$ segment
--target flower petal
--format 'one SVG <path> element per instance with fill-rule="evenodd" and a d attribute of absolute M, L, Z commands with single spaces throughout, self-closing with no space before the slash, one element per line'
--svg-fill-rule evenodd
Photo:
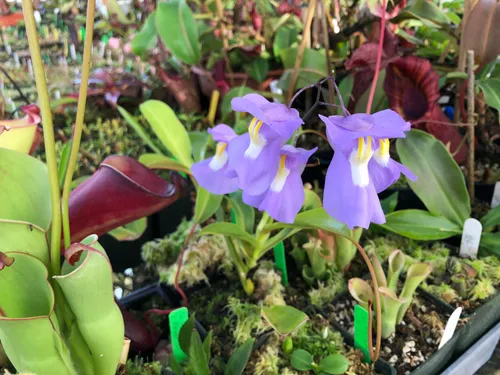
<path fill-rule="evenodd" d="M 244 112 L 249 113 L 253 116 L 259 119 L 263 120 L 265 116 L 262 110 L 262 107 L 271 103 L 261 95 L 253 93 L 242 96 L 244 97 L 237 97 L 232 99 L 231 102 L 232 109 L 237 112 Z"/>
<path fill-rule="evenodd" d="M 196 163 L 192 165 L 191 170 L 197 182 L 205 189 L 214 194 L 227 194 L 238 190 L 238 178 L 231 174 L 227 165 L 216 171 L 212 170 L 209 165 L 213 157 L 212 157 Z"/>
<path fill-rule="evenodd" d="M 233 129 L 229 126 L 225 124 L 219 124 L 214 127 L 210 129 L 208 129 L 208 133 L 210 133 L 215 141 L 218 142 L 224 142 L 229 143 L 232 139 L 236 137 L 237 135 Z"/>
<path fill-rule="evenodd" d="M 380 165 L 375 159 L 370 160 L 368 167 L 370 178 L 374 186 L 377 193 L 382 192 L 397 181 L 402 173 L 408 178 L 413 181 L 417 180 L 417 176 L 412 173 L 408 168 L 392 159 L 389 159 L 387 166 Z"/>
<path fill-rule="evenodd" d="M 371 222 L 379 224 L 385 223 L 385 218 L 373 182 L 364 187 L 355 186 L 352 181 L 350 164 L 347 158 L 340 152 L 335 152 L 333 159 L 327 172 L 325 184 L 323 203 L 325 210 L 335 219 L 346 224 L 351 229 L 357 226 L 367 229 Z"/>

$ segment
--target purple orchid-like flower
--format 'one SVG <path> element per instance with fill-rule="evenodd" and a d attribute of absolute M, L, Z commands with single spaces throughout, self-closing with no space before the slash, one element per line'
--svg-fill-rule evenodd
<path fill-rule="evenodd" d="M 250 195 L 260 195 L 267 190 L 275 177 L 279 167 L 280 153 L 281 148 L 303 122 L 297 110 L 290 108 L 283 104 L 273 103 L 258 94 L 248 94 L 242 97 L 234 98 L 231 102 L 234 111 L 250 113 L 253 117 L 249 124 L 248 133 L 235 138 L 228 147 L 229 159 L 229 165 L 237 174 L 240 188 Z"/>
<path fill-rule="evenodd" d="M 229 168 L 228 157 L 228 143 L 232 141 L 237 136 L 233 129 L 227 125 L 223 124 L 219 124 L 208 131 L 217 143 L 216 148 L 216 152 L 214 156 L 196 163 L 192 165 L 191 170 L 197 182 L 204 188 L 214 194 L 227 194 L 238 190 L 238 176 Z"/>
<path fill-rule="evenodd" d="M 340 116 L 320 117 L 327 126 L 327 135 L 330 143 L 334 149 L 335 153 L 327 173 L 324 192 L 324 208 L 332 217 L 344 223 L 350 228 L 359 227 L 368 228 L 371 222 L 378 224 L 385 224 L 385 217 L 377 194 L 396 182 L 402 173 L 411 180 L 416 180 L 416 176 L 406 167 L 390 158 L 389 151 L 389 138 L 405 138 L 405 132 L 410 130 L 410 123 L 406 122 L 395 112 L 391 110 L 385 110 L 374 114 L 357 114 L 346 116 Z"/>
<path fill-rule="evenodd" d="M 275 174 L 269 186 L 262 194 L 256 195 L 250 195 L 246 190 L 243 194 L 243 201 L 247 204 L 267 213 L 275 220 L 285 223 L 293 223 L 296 216 L 303 204 L 305 198 L 303 185 L 301 175 L 309 158 L 318 149 L 307 150 L 300 148 L 296 148 L 290 145 L 284 145 L 279 152 L 279 159 Z"/>

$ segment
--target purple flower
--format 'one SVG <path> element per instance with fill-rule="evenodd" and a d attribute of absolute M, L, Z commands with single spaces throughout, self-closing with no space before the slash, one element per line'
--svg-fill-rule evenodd
<path fill-rule="evenodd" d="M 270 184 L 264 192 L 258 195 L 251 195 L 245 190 L 243 194 L 243 201 L 247 204 L 267 213 L 275 220 L 285 223 L 293 223 L 304 202 L 304 190 L 301 175 L 310 156 L 315 152 L 317 148 L 310 150 L 305 150 L 301 148 L 296 148 L 290 145 L 284 145 L 278 154 L 279 159 L 275 174 Z"/>
<path fill-rule="evenodd" d="M 324 208 L 332 217 L 344 223 L 350 228 L 359 227 L 368 228 L 371 222 L 379 224 L 385 223 L 385 218 L 377 194 L 396 182 L 402 173 L 410 179 L 415 180 L 416 176 L 407 168 L 391 159 L 389 153 L 389 138 L 405 138 L 405 132 L 410 130 L 410 124 L 406 122 L 395 112 L 391 110 L 385 110 L 372 115 L 366 114 L 356 114 L 348 116 L 341 116 L 319 117 L 326 123 L 328 139 L 334 149 L 335 153 L 327 173 L 324 192 Z"/>
<path fill-rule="evenodd" d="M 234 98 L 231 102 L 233 110 L 250 113 L 254 118 L 250 121 L 248 133 L 240 136 L 233 140 L 228 148 L 230 168 L 235 170 L 239 181 L 239 187 L 251 195 L 260 195 L 269 187 L 277 172 L 279 164 L 281 147 L 292 136 L 294 132 L 303 122 L 297 110 L 289 108 L 285 104 L 272 103 L 260 95 L 256 94 L 248 94 L 240 98 Z"/>
<path fill-rule="evenodd" d="M 191 170 L 194 177 L 200 186 L 212 193 L 217 194 L 226 194 L 238 190 L 238 179 L 235 173 L 229 168 L 227 147 L 229 142 L 237 136 L 233 129 L 227 125 L 223 124 L 219 124 L 208 131 L 217 143 L 216 149 L 216 153 L 213 157 L 203 160 L 192 165 Z"/>

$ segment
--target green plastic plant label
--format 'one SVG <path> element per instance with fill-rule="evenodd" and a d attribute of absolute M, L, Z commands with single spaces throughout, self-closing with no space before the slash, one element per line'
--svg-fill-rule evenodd
<path fill-rule="evenodd" d="M 480 242 L 482 230 L 482 224 L 478 220 L 473 218 L 468 218 L 464 223 L 463 231 L 462 236 L 459 254 L 461 258 L 462 257 L 471 258 L 476 259 Z"/>
<path fill-rule="evenodd" d="M 355 305 L 354 310 L 354 348 L 361 350 L 364 356 L 364 362 L 371 363 L 368 341 L 369 333 L 368 331 L 369 327 L 369 316 L 368 311 L 359 305 Z"/>
<path fill-rule="evenodd" d="M 179 336 L 181 329 L 185 322 L 189 319 L 189 315 L 187 307 L 183 307 L 172 311 L 169 315 L 169 323 L 171 340 L 172 350 L 176 360 L 180 363 L 187 359 L 187 355 L 181 348 L 179 340 Z"/>
<path fill-rule="evenodd" d="M 277 269 L 282 272 L 282 284 L 285 286 L 289 285 L 288 284 L 288 277 L 286 263 L 285 255 L 284 246 L 283 242 L 280 242 L 273 248 L 275 264 Z"/>

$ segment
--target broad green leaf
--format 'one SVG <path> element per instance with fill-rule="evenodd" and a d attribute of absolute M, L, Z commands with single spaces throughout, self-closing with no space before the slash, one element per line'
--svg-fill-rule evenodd
<path fill-rule="evenodd" d="M 435 216 L 427 211 L 414 209 L 406 210 L 396 211 L 386 215 L 386 223 L 381 226 L 386 229 L 409 238 L 419 240 L 435 240 L 447 238 L 461 234 L 462 227 L 442 216 Z"/>
<path fill-rule="evenodd" d="M 342 98 L 344 102 L 345 105 L 347 106 L 351 97 L 353 87 L 354 83 L 354 75 L 350 74 L 343 78 L 338 87 Z"/>
<path fill-rule="evenodd" d="M 184 353 L 189 353 L 191 342 L 192 334 L 195 328 L 195 314 L 191 315 L 187 321 L 183 324 L 179 333 L 179 344 L 181 348 Z"/>
<path fill-rule="evenodd" d="M 483 230 L 486 230 L 490 228 L 495 226 L 500 225 L 500 205 L 490 210 L 485 216 L 481 218 L 481 222 L 483 227 Z"/>
<path fill-rule="evenodd" d="M 409 168 L 418 178 L 416 182 L 408 181 L 409 185 L 431 213 L 436 216 L 443 216 L 462 228 L 464 222 L 470 215 L 471 210 L 470 201 L 463 174 L 459 167 L 445 147 L 443 143 L 431 135 L 420 130 L 412 130 L 403 138 L 397 140 L 396 145 L 397 151 L 403 164 Z"/>
<path fill-rule="evenodd" d="M 210 373 L 209 365 L 206 356 L 203 345 L 201 341 L 199 333 L 196 331 L 191 332 L 191 344 L 189 348 L 189 362 L 193 370 L 195 375 L 209 375 Z"/>
<path fill-rule="evenodd" d="M 399 20 L 415 18 L 423 21 L 425 25 L 437 27 L 438 26 L 449 26 L 450 21 L 444 12 L 435 4 L 426 0 L 412 0 L 407 7 L 403 9 L 400 13 L 393 21 L 399 21 Z"/>
<path fill-rule="evenodd" d="M 421 39 L 414 36 L 415 35 L 410 34 L 401 28 L 398 28 L 398 29 L 395 34 L 400 37 L 418 46 L 422 46 L 425 45 L 425 41 Z"/>
<path fill-rule="evenodd" d="M 314 359 L 310 353 L 305 350 L 301 349 L 296 349 L 292 354 L 291 359 L 291 363 L 294 368 L 300 371 L 308 371 L 313 369 L 312 364 L 314 361 Z"/>
<path fill-rule="evenodd" d="M 317 208 L 300 213 L 297 215 L 293 224 L 275 223 L 266 226 L 265 230 L 274 230 L 284 228 L 315 229 L 318 229 L 337 234 L 347 237 L 351 237 L 351 232 L 345 224 L 341 223 L 334 219 L 322 208 Z"/>
<path fill-rule="evenodd" d="M 277 30 L 273 44 L 273 53 L 276 59 L 280 60 L 280 55 L 281 51 L 290 47 L 298 40 L 298 34 L 299 30 L 296 28 L 288 25 L 284 25 Z"/>
<path fill-rule="evenodd" d="M 49 267 L 49 249 L 46 234 L 41 228 L 29 223 L 12 221 L 5 221 L 0 218 L 0 250 L 3 252 L 8 252 L 15 251 L 29 254 L 40 260 L 45 266 Z"/>
<path fill-rule="evenodd" d="M 381 205 L 384 213 L 386 215 L 394 211 L 398 202 L 398 198 L 399 194 L 398 192 L 395 192 L 381 201 Z"/>
<path fill-rule="evenodd" d="M 131 48 L 132 52 L 136 55 L 141 56 L 146 52 L 151 49 L 156 45 L 157 41 L 157 33 L 155 19 L 156 15 L 154 14 L 157 12 L 154 12 L 149 15 L 140 31 L 135 35 L 131 43 Z"/>
<path fill-rule="evenodd" d="M 284 305 L 282 306 L 278 305 L 276 306 L 266 306 L 261 309 L 261 314 L 272 327 L 281 335 L 288 335 L 296 330 L 310 318 L 303 312 L 291 306 Z"/>
<path fill-rule="evenodd" d="M 480 251 L 480 255 L 495 255 L 500 258 L 500 231 L 495 233 L 482 233 L 481 239 L 479 247 Z"/>
<path fill-rule="evenodd" d="M 349 366 L 349 362 L 345 356 L 341 354 L 332 354 L 322 359 L 319 364 L 319 370 L 332 375 L 339 375 L 344 374 L 348 370 Z"/>
<path fill-rule="evenodd" d="M 174 157 L 177 160 L 185 166 L 189 168 L 193 163 L 190 139 L 186 130 L 173 111 L 167 104 L 157 100 L 148 100 L 139 106 L 141 113 L 144 115 L 158 137 L 167 149 Z M 167 3 L 161 3 L 162 6 Z"/>
<path fill-rule="evenodd" d="M 0 196 L 0 219 L 9 220 L 21 221 L 34 224 L 47 232 L 51 221 L 51 208 L 50 189 L 47 168 L 42 162 L 32 157 L 22 153 L 6 149 L 0 148 L 0 179 L 1 183 Z"/>
<path fill-rule="evenodd" d="M 207 358 L 207 361 L 210 362 L 211 354 L 211 348 L 213 335 L 213 331 L 209 331 L 204 341 L 203 342 L 203 346 L 205 354 Z"/>
<path fill-rule="evenodd" d="M 494 108 L 500 112 L 500 78 L 493 79 L 495 78 L 490 78 L 488 79 L 480 80 L 476 81 L 476 85 L 481 89 L 484 95 L 484 98 L 488 106 Z"/>
<path fill-rule="evenodd" d="M 117 228 L 107 233 L 119 241 L 133 241 L 141 237 L 147 228 L 147 218 L 142 218 L 135 221 L 125 225 Z"/>
<path fill-rule="evenodd" d="M 317 50 L 306 48 L 303 56 L 295 89 L 299 89 L 305 86 L 316 83 L 317 81 L 326 77 L 329 75 L 328 69 L 326 63 L 326 59 L 324 50 Z M 292 47 L 281 51 L 281 58 L 286 71 L 280 79 L 279 87 L 285 90 L 288 90 L 293 70 L 297 59 L 298 47 Z"/>
<path fill-rule="evenodd" d="M 195 208 L 195 212 L 194 219 L 196 223 L 202 223 L 211 217 L 216 211 L 220 206 L 224 195 L 216 195 L 209 192 L 205 189 L 198 187 Z"/>
<path fill-rule="evenodd" d="M 228 114 L 232 113 L 231 100 L 236 97 L 241 97 L 247 94 L 257 92 L 245 86 L 238 86 L 240 87 L 235 87 L 233 88 L 227 93 L 223 97 L 220 109 L 223 117 L 224 119 Z"/>
<path fill-rule="evenodd" d="M 189 174 L 190 170 L 183 165 L 174 160 L 173 159 L 160 154 L 144 154 L 139 157 L 139 162 L 151 169 L 157 169 L 170 170 Z"/>
<path fill-rule="evenodd" d="M 193 65 L 198 64 L 200 60 L 200 47 L 198 37 L 198 29 L 197 24 L 190 9 L 185 0 L 170 0 L 168 1 L 160 2 L 157 7 L 156 14 L 156 28 L 163 42 L 176 58 L 185 63 Z"/>
<path fill-rule="evenodd" d="M 388 108 L 388 100 L 383 86 L 384 86 L 386 71 L 385 69 L 380 71 L 379 76 L 376 87 L 372 102 L 371 113 L 374 113 Z M 359 99 L 356 104 L 356 112 L 365 113 L 366 111 L 371 89 L 371 86 L 363 93 Z"/>
<path fill-rule="evenodd" d="M 71 140 L 65 144 L 62 151 L 59 163 L 58 170 L 58 180 L 60 189 L 64 188 L 63 187 L 64 182 L 67 169 L 69 161 L 72 144 Z"/>
<path fill-rule="evenodd" d="M 257 247 L 258 243 L 255 237 L 244 231 L 241 227 L 236 224 L 229 223 L 225 222 L 217 222 L 208 225 L 201 230 L 201 234 L 220 234 L 225 236 L 234 237 L 246 242 L 255 247 Z"/>
<path fill-rule="evenodd" d="M 244 230 L 249 233 L 253 233 L 254 229 L 255 217 L 255 210 L 250 206 L 245 204 L 242 200 L 242 193 L 240 190 L 229 195 L 228 197 L 231 208 L 233 210 L 235 222 L 238 225 Z"/>
<path fill-rule="evenodd" d="M 170 357 L 170 366 L 172 370 L 177 375 L 183 375 L 184 373 L 184 371 L 182 367 L 175 358 L 174 354 L 173 356 L 172 354 Z"/>
<path fill-rule="evenodd" d="M 76 375 L 76 371 L 70 364 L 69 353 L 62 340 L 59 331 L 59 324 L 56 316 L 53 312 L 54 306 L 54 294 L 49 282 L 47 269 L 41 261 L 28 254 L 8 251 L 7 256 L 14 258 L 14 263 L 0 271 L 0 304 L 3 313 L 0 317 L 0 340 L 9 359 L 16 368 L 42 375 L 49 374 L 63 374 Z"/>
<path fill-rule="evenodd" d="M 195 163 L 202 160 L 206 158 L 205 157 L 206 150 L 210 139 L 209 133 L 205 131 L 194 131 L 188 133 L 191 142 L 192 148 L 192 152 Z"/>
<path fill-rule="evenodd" d="M 112 271 L 111 266 L 104 250 L 97 241 L 97 236 L 93 235 L 83 240 L 82 244 L 91 247 L 94 251 L 88 251 L 84 247 L 79 261 L 74 266 L 64 263 L 61 276 L 53 276 L 61 288 L 67 302 L 75 316 L 74 322 L 88 346 L 89 351 L 92 355 L 92 361 L 96 374 L 110 375 L 115 374 L 123 346 L 124 332 L 124 324 L 121 312 L 114 300 L 113 289 Z M 79 246 L 75 244 L 71 246 Z"/>
<path fill-rule="evenodd" d="M 255 339 L 251 338 L 244 342 L 241 346 L 237 348 L 231 356 L 226 366 L 225 370 L 224 375 L 241 375 L 243 372 L 249 360 L 254 343 Z"/>
<path fill-rule="evenodd" d="M 261 57 L 254 58 L 250 63 L 244 65 L 245 70 L 249 76 L 261 84 L 267 78 L 267 74 L 269 69 L 269 61 Z"/>
<path fill-rule="evenodd" d="M 117 108 L 118 111 L 124 119 L 135 131 L 144 142 L 148 146 L 157 154 L 162 154 L 162 151 L 155 145 L 146 132 L 142 126 L 127 110 L 122 107 L 118 105 Z"/>

